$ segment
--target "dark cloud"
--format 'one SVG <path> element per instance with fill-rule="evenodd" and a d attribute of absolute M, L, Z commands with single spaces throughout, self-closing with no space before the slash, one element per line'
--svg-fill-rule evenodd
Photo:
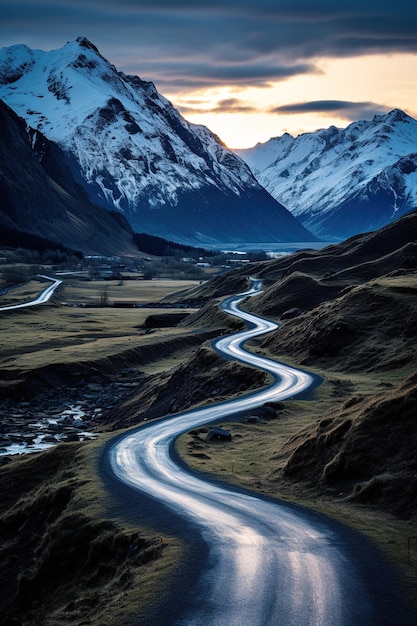
<path fill-rule="evenodd" d="M 269 113 L 288 114 L 316 113 L 325 115 L 332 114 L 336 114 L 339 118 L 351 121 L 358 119 L 366 119 L 375 115 L 387 113 L 392 107 L 389 107 L 371 102 L 356 102 L 337 100 L 319 100 L 317 101 L 295 103 L 279 106 L 269 110 Z"/>
<path fill-rule="evenodd" d="M 341 57 L 376 53 L 417 52 L 417 3 L 404 0 L 395 1 L 319 0 L 313 3 L 309 0 L 212 0 L 208 2 L 192 0 L 105 0 L 42 0 L 36 3 L 31 0 L 2 0 L 2 15 L 0 27 L 0 39 L 5 46 L 24 42 L 30 46 L 45 49 L 60 47 L 67 41 L 85 35 L 99 48 L 102 54 L 123 71 L 137 74 L 173 90 L 183 87 L 225 83 L 243 85 L 253 82 L 258 85 L 314 71 L 319 57 Z"/>
<path fill-rule="evenodd" d="M 289 104 L 262 110 L 245 101 L 238 98 L 229 98 L 218 101 L 214 106 L 209 102 L 203 99 L 186 101 L 176 107 L 185 115 L 199 113 L 260 113 L 260 112 L 285 115 L 311 113 L 322 114 L 327 117 L 330 114 L 349 121 L 371 118 L 375 115 L 385 114 L 393 108 L 373 102 L 357 102 L 337 100 L 322 100 Z"/>
<path fill-rule="evenodd" d="M 172 85 L 174 81 L 176 86 L 197 88 L 224 85 L 252 85 L 260 87 L 298 75 L 320 73 L 314 65 L 307 64 L 287 65 L 257 64 L 249 63 L 245 64 L 223 63 L 205 63 L 202 59 L 201 62 L 193 62 L 189 64 L 178 62 L 174 67 L 161 63 L 153 63 L 154 72 L 158 77 L 158 85 Z"/>

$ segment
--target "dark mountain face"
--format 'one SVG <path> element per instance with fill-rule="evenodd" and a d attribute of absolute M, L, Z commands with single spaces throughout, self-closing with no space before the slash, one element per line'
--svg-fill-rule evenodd
<path fill-rule="evenodd" d="M 66 155 L 73 174 L 93 202 L 111 210 L 117 210 L 126 217 L 134 230 L 194 244 L 225 242 L 302 242 L 317 239 L 258 183 L 245 163 L 225 147 L 219 139 L 205 127 L 189 124 L 165 98 L 159 94 L 152 83 L 118 72 L 86 39 L 80 38 L 60 49 L 46 53 L 23 46 L 14 46 L 0 51 L 0 97 L 31 126 L 59 145 Z"/>
<path fill-rule="evenodd" d="M 19 117 L 0 100 L 0 222 L 24 232 L 42 236 L 75 249 L 91 253 L 111 254 L 132 253 L 135 249 L 131 241 L 131 229 L 125 219 L 114 211 L 111 213 L 91 203 L 86 193 L 74 179 L 68 166 L 66 157 L 58 146 L 47 140 L 42 134 L 27 127 Z"/>

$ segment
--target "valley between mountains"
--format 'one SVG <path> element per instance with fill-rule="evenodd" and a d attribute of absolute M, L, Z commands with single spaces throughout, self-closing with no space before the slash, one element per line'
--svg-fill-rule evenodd
<path fill-rule="evenodd" d="M 54 395 L 79 397 L 89 385 L 89 404 L 101 410 L 92 420 L 86 411 L 86 426 L 96 434 L 94 440 L 61 443 L 44 452 L 18 457 L 3 455 L 1 471 L 1 609 L 10 624 L 156 624 L 161 610 L 174 602 L 179 585 L 188 583 L 203 552 L 193 553 L 193 538 L 159 533 L 148 505 L 133 502 L 122 510 L 117 497 L 106 490 L 98 472 L 104 443 L 116 434 L 158 418 L 241 395 L 268 384 L 268 374 L 222 358 L 210 347 L 212 338 L 243 328 L 240 321 L 226 316 L 217 306 L 224 297 L 248 289 L 248 266 L 183 289 L 178 285 L 162 299 L 172 307 L 161 316 L 161 295 L 153 299 L 155 310 L 111 308 L 69 308 L 63 305 L 70 283 L 64 283 L 53 304 L 0 316 L 2 332 L 31 326 L 43 341 L 24 346 L 16 339 L 2 355 L 1 408 L 4 416 L 28 400 L 33 407 Z M 263 293 L 242 306 L 281 324 L 270 336 L 251 341 L 250 350 L 310 371 L 323 378 L 323 384 L 307 396 L 265 405 L 218 424 L 231 433 L 231 441 L 212 442 L 204 425 L 185 434 L 177 441 L 177 454 L 198 472 L 277 498 L 301 503 L 353 525 L 374 541 L 391 564 L 386 571 L 393 585 L 403 584 L 410 598 L 415 600 L 416 561 L 417 443 L 416 421 L 417 385 L 416 355 L 417 315 L 417 213 L 413 212 L 386 227 L 316 251 L 306 250 L 274 260 L 251 263 L 249 273 L 263 281 Z M 104 390 L 119 387 L 111 400 Z M 69 315 L 75 316 L 75 326 L 68 326 Z"/>

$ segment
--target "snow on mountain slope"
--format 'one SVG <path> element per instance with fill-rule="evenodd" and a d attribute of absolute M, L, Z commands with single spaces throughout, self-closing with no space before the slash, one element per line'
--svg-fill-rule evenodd
<path fill-rule="evenodd" d="M 387 114 L 377 116 L 371 121 L 360 121 L 350 124 L 346 129 L 330 128 L 300 135 L 294 138 L 287 134 L 246 150 L 234 151 L 246 161 L 260 182 L 277 200 L 281 202 L 309 228 L 321 237 L 344 238 L 357 233 L 379 228 L 415 208 L 417 204 L 416 156 L 417 152 L 417 121 L 397 109 Z"/>
<path fill-rule="evenodd" d="M 295 218 L 260 186 L 245 163 L 226 147 L 208 129 L 187 123 L 166 98 L 158 93 L 153 83 L 123 74 L 102 57 L 96 47 L 84 38 L 79 38 L 60 49 L 46 52 L 19 45 L 0 50 L 0 97 L 32 127 L 38 129 L 49 139 L 59 144 L 68 156 L 74 174 L 85 187 L 93 201 L 111 209 L 115 208 L 123 212 L 135 230 L 195 243 L 222 241 L 255 241 L 309 241 L 315 239 Z"/>

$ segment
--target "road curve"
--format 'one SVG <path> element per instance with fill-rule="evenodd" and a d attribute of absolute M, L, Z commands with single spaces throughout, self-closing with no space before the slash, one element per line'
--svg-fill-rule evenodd
<path fill-rule="evenodd" d="M 11 310 L 33 306 L 43 304 L 49 300 L 53 294 L 55 290 L 62 282 L 61 280 L 53 278 L 43 275 L 38 275 L 39 277 L 53 282 L 53 283 L 43 290 L 35 299 L 28 302 L 23 303 L 19 304 L 0 307 L 0 311 L 4 311 Z"/>
<path fill-rule="evenodd" d="M 208 546 L 208 559 L 193 586 L 179 602 L 183 608 L 182 615 L 164 619 L 164 625 L 189 626 L 336 626 L 407 624 L 412 621 L 395 621 L 398 616 L 389 580 L 381 596 L 375 597 L 375 589 L 369 581 L 369 553 L 359 561 L 336 524 L 303 510 L 203 480 L 175 463 L 170 454 L 173 442 L 178 435 L 201 425 L 263 404 L 268 401 L 284 400 L 308 389 L 315 379 L 309 374 L 246 352 L 243 347 L 244 341 L 277 328 L 275 324 L 239 310 L 238 305 L 243 299 L 259 292 L 261 283 L 255 281 L 251 290 L 226 300 L 221 306 L 224 310 L 245 320 L 249 326 L 248 330 L 218 339 L 214 347 L 226 355 L 271 372 L 275 380 L 271 386 L 230 402 L 222 403 L 175 415 L 168 419 L 151 423 L 116 440 L 108 449 L 110 467 L 120 481 L 160 502 L 198 531 Z M 384 582 L 378 581 L 378 594 Z"/>

